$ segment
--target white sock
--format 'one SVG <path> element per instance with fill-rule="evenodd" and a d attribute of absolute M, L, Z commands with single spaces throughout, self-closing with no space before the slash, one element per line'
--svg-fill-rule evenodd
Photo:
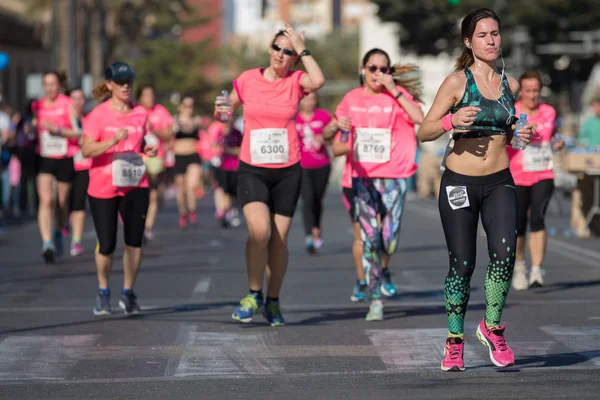
<path fill-rule="evenodd" d="M 526 267 L 526 262 L 525 260 L 521 261 L 517 260 L 515 263 L 515 267 L 517 266 L 522 267 Z"/>
<path fill-rule="evenodd" d="M 532 266 L 531 268 L 532 270 L 535 269 L 540 269 L 540 266 Z"/>

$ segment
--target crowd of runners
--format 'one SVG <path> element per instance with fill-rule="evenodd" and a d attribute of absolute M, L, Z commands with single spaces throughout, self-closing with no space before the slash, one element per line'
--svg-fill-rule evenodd
<path fill-rule="evenodd" d="M 43 259 L 49 264 L 60 262 L 70 237 L 69 255 L 83 254 L 82 236 L 88 211 L 98 240 L 94 251 L 98 282 L 94 315 L 112 314 L 109 281 L 120 226 L 124 232 L 123 285 L 118 305 L 128 314 L 141 312 L 134 289 L 143 259 L 142 246 L 152 246 L 154 226 L 169 184 L 175 184 L 179 228 L 184 229 L 206 222 L 198 220 L 197 202 L 209 189 L 214 197 L 215 217 L 219 227 L 238 227 L 244 219 L 248 233 L 245 254 L 249 289 L 231 317 L 245 324 L 261 312 L 272 327 L 286 324 L 279 299 L 288 264 L 288 234 L 299 202 L 304 228 L 304 245 L 308 254 L 317 254 L 324 244 L 322 233 L 323 200 L 330 180 L 332 157 L 345 156 L 340 207 L 347 208 L 354 235 L 350 253 L 357 274 L 350 298 L 355 302 L 369 302 L 366 321 L 384 320 L 384 298 L 396 295 L 398 290 L 390 272 L 391 259 L 401 240 L 401 222 L 410 179 L 419 168 L 415 160 L 418 144 L 445 137 L 448 143 L 439 195 L 439 211 L 448 249 L 449 270 L 444 287 L 448 334 L 441 370 L 463 370 L 464 324 L 474 267 L 479 218 L 487 235 L 490 260 L 485 279 L 486 310 L 476 333 L 496 366 L 512 366 L 515 356 L 506 342 L 500 319 L 511 285 L 517 290 L 543 285 L 543 264 L 546 242 L 544 215 L 553 191 L 552 153 L 564 143 L 554 137 L 556 113 L 552 107 L 540 102 L 542 79 L 532 70 L 517 80 L 505 74 L 501 50 L 500 19 L 491 9 L 476 9 L 463 19 L 461 37 L 465 47 L 452 72 L 442 84 L 426 116 L 423 112 L 416 66 L 393 64 L 385 50 L 373 49 L 363 55 L 356 88 L 347 92 L 332 114 L 319 107 L 318 91 L 327 80 L 300 33 L 288 24 L 270 42 L 265 67 L 244 71 L 215 101 L 213 119 L 195 114 L 195 98 L 183 95 L 173 116 L 157 100 L 153 85 L 136 82 L 132 67 L 119 61 L 107 66 L 103 82 L 92 92 L 99 105 L 86 114 L 84 93 L 78 88 L 65 91 L 60 74 L 50 71 L 43 76 L 44 97 L 32 103 L 32 118 L 14 129 L 14 137 L 36 133 L 37 212 Z M 525 263 L 525 234 L 530 227 L 531 271 Z M 241 108 L 243 129 L 234 122 Z"/>

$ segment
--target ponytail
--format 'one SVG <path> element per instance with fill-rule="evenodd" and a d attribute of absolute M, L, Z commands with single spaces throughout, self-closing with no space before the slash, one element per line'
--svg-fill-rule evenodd
<path fill-rule="evenodd" d="M 459 72 L 473 65 L 475 60 L 473 54 L 472 55 L 472 50 L 465 47 L 461 55 L 457 58 L 454 69 L 454 72 Z"/>
<path fill-rule="evenodd" d="M 103 101 L 111 94 L 111 92 L 108 88 L 105 82 L 102 82 L 93 90 L 92 95 L 96 100 Z"/>
<path fill-rule="evenodd" d="M 417 75 L 419 71 L 418 66 L 410 64 L 401 65 L 397 64 L 392 67 L 392 75 L 396 84 L 400 86 L 413 96 L 414 100 L 423 104 L 422 97 L 422 86 L 420 78 Z"/>

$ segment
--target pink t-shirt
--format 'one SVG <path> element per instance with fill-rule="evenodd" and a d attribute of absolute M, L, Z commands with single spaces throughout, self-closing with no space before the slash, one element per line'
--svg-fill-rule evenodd
<path fill-rule="evenodd" d="M 92 158 L 83 158 L 80 149 L 75 155 L 73 159 L 74 163 L 74 167 L 75 171 L 80 171 L 89 170 L 91 166 L 92 162 Z M 86 115 L 82 120 L 82 126 L 85 122 L 85 120 L 87 117 Z"/>
<path fill-rule="evenodd" d="M 163 106 L 157 103 L 152 109 L 148 110 L 149 120 L 153 132 L 161 131 L 167 127 L 173 124 L 173 119 L 171 115 L 167 109 Z M 165 153 L 164 146 L 164 142 L 159 139 L 158 157 L 164 158 Z"/>
<path fill-rule="evenodd" d="M 263 69 L 258 68 L 243 72 L 233 83 L 235 89 L 240 100 L 243 104 L 244 131 L 240 157 L 241 161 L 258 167 L 269 168 L 284 168 L 298 163 L 301 159 L 298 135 L 296 129 L 296 118 L 299 102 L 303 96 L 303 91 L 299 83 L 304 71 L 290 71 L 283 79 L 276 81 L 269 81 L 263 77 Z M 287 129 L 287 141 L 278 141 L 283 138 L 282 129 Z M 259 161 L 252 162 L 253 155 Z M 262 161 L 270 158 L 268 162 Z M 285 151 L 287 146 L 287 155 Z"/>
<path fill-rule="evenodd" d="M 219 122 L 213 122 L 208 128 L 207 130 L 202 130 L 198 133 L 200 138 L 197 145 L 199 154 L 202 161 L 208 162 L 215 157 L 220 156 L 220 150 L 218 146 L 222 130 L 218 125 L 214 125 Z"/>
<path fill-rule="evenodd" d="M 387 92 L 375 95 L 369 95 L 363 87 L 348 92 L 338 107 L 335 114 L 338 119 L 346 116 L 351 118 L 353 129 L 350 135 L 350 141 L 357 145 L 353 146 L 354 154 L 352 161 L 352 177 L 383 178 L 407 178 L 413 175 L 417 170 L 415 159 L 417 145 L 414 125 L 406 112 L 392 95 Z M 382 162 L 364 160 L 375 160 L 367 157 L 379 157 L 386 152 L 389 145 L 389 160 Z M 421 107 L 406 90 L 398 86 L 398 90 L 402 92 L 405 97 L 418 106 Z M 369 138 L 369 142 L 357 143 L 357 128 L 363 132 L 363 139 Z M 363 156 L 363 162 L 359 159 L 361 152 Z M 355 146 L 364 146 L 359 149 Z M 373 130 L 373 128 L 377 129 L 377 133 Z M 389 133 L 383 133 L 389 129 Z M 373 141 L 376 137 L 377 141 Z"/>
<path fill-rule="evenodd" d="M 221 136 L 221 142 L 220 142 L 223 147 L 236 148 L 240 148 L 242 144 L 243 136 L 241 132 L 234 127 L 232 127 L 229 135 L 225 136 Z M 235 155 L 231 154 L 223 153 L 222 158 L 222 163 L 220 169 L 227 171 L 237 171 L 239 164 L 239 157 Z"/>
<path fill-rule="evenodd" d="M 113 185 L 113 162 L 116 154 L 132 152 L 143 155 L 143 139 L 147 132 L 148 111 L 140 106 L 135 106 L 129 114 L 121 114 L 114 111 L 110 105 L 110 99 L 95 108 L 84 121 L 84 135 L 89 137 L 98 142 L 106 141 L 114 137 L 116 131 L 122 128 L 128 128 L 128 138 L 109 149 L 103 154 L 93 158 L 89 174 L 90 180 L 88 191 L 89 195 L 96 198 L 111 198 L 124 195 L 137 187 L 148 188 L 147 174 L 145 172 L 138 186 L 132 187 L 118 187 Z"/>
<path fill-rule="evenodd" d="M 520 151 L 515 150 L 508 145 L 507 150 L 510 161 L 510 170 L 516 185 L 521 186 L 531 186 L 540 181 L 550 179 L 554 179 L 554 173 L 553 169 L 533 172 L 531 171 L 524 171 L 524 159 L 526 150 Z M 550 142 L 555 128 L 556 111 L 552 106 L 545 104 L 540 104 L 537 115 L 533 116 L 528 115 L 528 122 L 532 123 L 536 123 L 536 132 L 541 136 L 538 138 L 534 138 L 531 143 L 533 145 Z M 516 115 L 520 115 L 521 105 L 520 101 L 515 104 Z"/>
<path fill-rule="evenodd" d="M 36 149 L 37 153 L 47 158 L 59 159 L 73 157 L 79 150 L 78 140 L 76 138 L 72 139 L 66 139 L 67 147 L 66 155 L 53 155 L 54 153 L 43 154 L 42 150 L 43 142 L 49 138 L 55 141 L 62 138 L 50 137 L 43 125 L 43 121 L 47 121 L 61 128 L 66 129 L 72 128 L 70 113 L 71 99 L 67 96 L 63 94 L 59 94 L 52 104 L 48 104 L 45 98 L 40 99 L 36 104 L 36 110 L 38 138 L 38 143 Z"/>
<path fill-rule="evenodd" d="M 296 118 L 296 129 L 300 138 L 301 158 L 301 167 L 308 169 L 315 169 L 324 167 L 330 163 L 329 156 L 325 144 L 320 143 L 315 140 L 315 136 L 322 136 L 323 129 L 331 120 L 331 116 L 326 110 L 320 109 L 316 109 L 312 118 L 310 121 L 305 121 L 299 112 Z"/>

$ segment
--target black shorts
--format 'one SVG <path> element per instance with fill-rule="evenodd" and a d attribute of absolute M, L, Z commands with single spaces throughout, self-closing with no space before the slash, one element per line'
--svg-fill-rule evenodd
<path fill-rule="evenodd" d="M 137 248 L 141 247 L 144 233 L 146 215 L 149 203 L 149 188 L 137 188 L 130 191 L 124 196 L 118 196 L 113 198 L 103 199 L 89 196 L 89 200 L 90 208 L 94 223 L 98 242 L 97 250 L 100 254 L 107 255 L 113 254 L 116 247 L 118 222 L 118 214 L 120 214 L 123 220 L 124 232 L 124 241 L 126 246 Z"/>
<path fill-rule="evenodd" d="M 235 197 L 237 192 L 237 171 L 231 171 L 225 170 L 218 168 L 213 168 L 213 175 L 219 187 L 221 187 L 225 192 L 231 196 Z"/>
<path fill-rule="evenodd" d="M 188 155 L 175 155 L 175 163 L 172 169 L 174 175 L 180 175 L 185 174 L 189 165 L 194 164 L 201 166 L 201 161 L 200 157 L 198 153 L 193 153 Z"/>
<path fill-rule="evenodd" d="M 353 222 L 357 222 L 357 219 L 355 213 L 355 204 L 353 196 L 353 190 L 354 189 L 350 188 L 342 187 L 343 191 L 342 191 L 344 199 L 344 204 L 349 214 L 352 221 Z"/>
<path fill-rule="evenodd" d="M 240 161 L 238 172 L 237 198 L 241 207 L 252 202 L 261 202 L 267 204 L 271 213 L 289 217 L 293 217 L 298 201 L 300 193 L 302 180 L 302 169 L 299 163 L 283 168 L 268 168 L 256 167 Z"/>
<path fill-rule="evenodd" d="M 87 193 L 89 182 L 89 170 L 84 170 L 80 171 L 75 171 L 75 178 L 72 183 L 70 195 L 70 211 L 85 211 L 86 205 Z"/>
<path fill-rule="evenodd" d="M 49 158 L 39 156 L 39 174 L 50 174 L 54 176 L 58 182 L 70 183 L 74 180 L 75 176 L 75 172 L 74 165 L 72 157 L 59 159 Z"/>

